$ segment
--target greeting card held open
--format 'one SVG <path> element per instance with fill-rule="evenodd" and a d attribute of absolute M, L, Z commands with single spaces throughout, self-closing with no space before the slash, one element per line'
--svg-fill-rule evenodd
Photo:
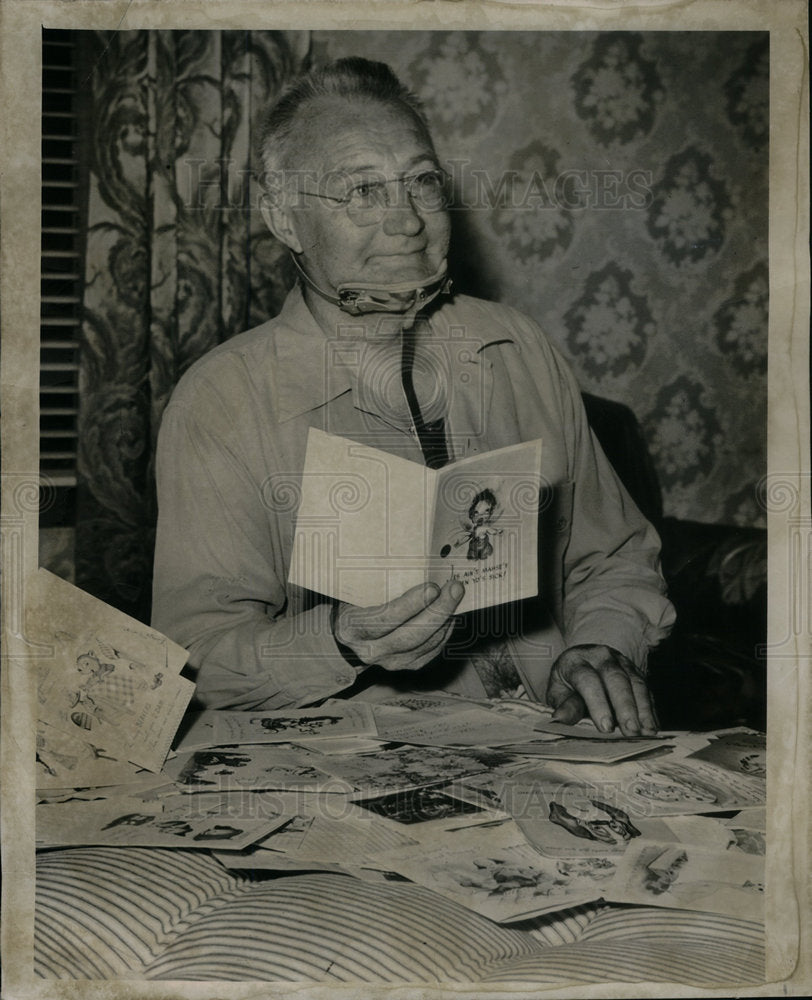
<path fill-rule="evenodd" d="M 465 585 L 465 595 L 458 609 L 459 613 L 534 596 L 538 593 L 538 519 L 541 478 L 541 440 L 535 440 L 480 454 L 473 455 L 436 470 L 374 448 L 310 428 L 289 578 L 291 583 L 358 606 L 372 606 L 392 600 L 411 587 L 429 581 L 442 585 L 455 576 Z"/>

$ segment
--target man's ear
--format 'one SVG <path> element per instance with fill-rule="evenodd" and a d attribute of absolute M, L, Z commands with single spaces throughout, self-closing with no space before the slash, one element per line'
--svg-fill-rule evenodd
<path fill-rule="evenodd" d="M 265 192 L 260 199 L 260 207 L 263 219 L 272 234 L 292 251 L 297 254 L 302 252 L 302 246 L 298 238 L 289 210 L 281 202 L 281 196 L 277 194 L 271 195 Z"/>

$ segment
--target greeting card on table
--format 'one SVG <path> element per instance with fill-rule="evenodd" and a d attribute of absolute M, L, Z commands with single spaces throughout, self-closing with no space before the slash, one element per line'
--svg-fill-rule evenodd
<path fill-rule="evenodd" d="M 39 645 L 37 689 L 38 721 L 70 737 L 80 738 L 92 751 L 75 754 L 81 765 L 69 767 L 72 783 L 77 786 L 98 780 L 98 759 L 128 762 L 154 772 L 161 769 L 195 686 L 179 675 L 189 653 L 161 634 L 41 568 L 29 580 L 26 623 L 29 634 Z M 58 772 L 53 763 L 56 740 L 42 731 L 42 751 L 51 748 L 49 770 Z"/>
<path fill-rule="evenodd" d="M 466 593 L 458 609 L 459 613 L 534 596 L 538 593 L 538 515 L 541 478 L 541 440 L 535 440 L 468 457 L 436 470 L 341 437 L 310 429 L 289 577 L 289 582 L 349 603 L 366 607 L 390 601 L 412 587 L 430 581 L 441 586 L 453 577 L 465 584 Z"/>

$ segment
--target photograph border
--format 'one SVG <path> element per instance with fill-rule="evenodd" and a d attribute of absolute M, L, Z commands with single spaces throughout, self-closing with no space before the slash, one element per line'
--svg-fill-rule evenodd
<path fill-rule="evenodd" d="M 0 0 L 0 80 L 4 108 L 0 149 L 0 292 L 2 331 L 2 616 L 2 736 L 3 996 L 10 999 L 63 997 L 213 997 L 211 983 L 40 980 L 33 978 L 34 796 L 20 792 L 34 789 L 35 669 L 38 651 L 26 637 L 25 582 L 38 567 L 38 488 L 41 27 L 116 30 L 141 28 L 256 29 L 337 29 L 637 30 L 770 31 L 770 238 L 768 474 L 764 482 L 769 536 L 768 687 L 768 740 L 767 975 L 765 985 L 741 987 L 739 996 L 770 995 L 779 984 L 785 995 L 804 995 L 812 985 L 812 956 L 801 947 L 810 940 L 810 698 L 808 668 L 812 630 L 812 523 L 810 511 L 809 388 L 809 168 L 808 27 L 803 0 L 698 0 L 686 3 L 479 3 L 378 0 L 374 3 L 339 2 L 142 0 Z M 453 996 L 512 995 L 510 990 L 428 987 L 217 982 L 216 997 L 273 996 L 432 996 L 453 989 Z M 726 990 L 697 990 L 675 984 L 611 983 L 554 990 L 559 997 L 725 996 Z M 553 991 L 524 985 L 515 989 L 518 995 Z"/>

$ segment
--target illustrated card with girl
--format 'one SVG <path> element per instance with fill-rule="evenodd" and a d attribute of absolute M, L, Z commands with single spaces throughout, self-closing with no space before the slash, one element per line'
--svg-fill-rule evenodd
<path fill-rule="evenodd" d="M 153 630 L 41 568 L 32 582 L 28 630 L 39 648 L 37 693 L 39 721 L 67 734 L 77 736 L 112 760 L 129 762 L 152 771 L 160 771 L 195 686 L 179 674 L 188 655 L 184 649 Z"/>
<path fill-rule="evenodd" d="M 429 579 L 441 585 L 454 576 L 465 585 L 466 592 L 458 611 L 462 612 L 535 596 L 538 589 L 538 520 L 541 477 L 541 441 L 532 441 L 463 459 L 438 471 L 429 562 Z"/>
<path fill-rule="evenodd" d="M 538 592 L 538 519 L 542 485 L 541 440 L 534 440 L 490 451 L 470 454 L 438 470 L 344 438 L 310 428 L 289 575 L 291 583 L 358 606 L 372 606 L 397 597 L 411 587 L 430 581 L 442 585 L 454 576 L 465 584 L 466 593 L 456 611 L 460 613 L 535 596 Z"/>

